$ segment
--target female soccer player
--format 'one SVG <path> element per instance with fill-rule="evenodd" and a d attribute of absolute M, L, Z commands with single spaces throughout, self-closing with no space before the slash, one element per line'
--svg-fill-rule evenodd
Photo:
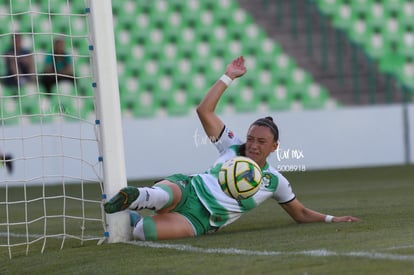
<path fill-rule="evenodd" d="M 320 213 L 305 207 L 296 197 L 287 179 L 282 175 L 266 161 L 268 156 L 277 149 L 279 135 L 278 128 L 271 117 L 261 118 L 252 123 L 248 129 L 245 143 L 236 137 L 215 113 L 216 105 L 227 87 L 234 79 L 243 76 L 246 72 L 244 58 L 241 56 L 232 61 L 227 67 L 225 73 L 210 89 L 198 107 L 197 113 L 206 133 L 219 152 L 219 157 L 211 168 L 204 173 L 189 176 L 181 174 L 175 174 L 160 181 L 153 186 L 140 188 L 129 186 L 125 188 L 104 204 L 104 208 L 107 213 L 113 213 L 127 209 L 137 210 L 144 209 L 152 209 L 156 211 L 154 215 L 141 218 L 138 214 L 132 214 L 131 225 L 134 226 L 133 235 L 138 240 L 158 240 L 197 236 L 212 232 L 235 221 L 244 213 L 256 207 L 267 199 L 274 198 L 286 212 L 298 223 L 321 222 L 356 222 L 358 218 L 350 216 L 333 216 Z M 217 180 L 217 168 L 227 160 L 239 155 L 245 156 L 254 160 L 262 169 L 264 180 L 258 192 L 250 198 L 238 201 L 226 195 L 221 189 Z"/>

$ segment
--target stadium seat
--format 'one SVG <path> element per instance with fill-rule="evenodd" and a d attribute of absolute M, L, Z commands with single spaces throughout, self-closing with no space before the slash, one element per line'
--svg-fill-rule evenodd
<path fill-rule="evenodd" d="M 302 101 L 302 106 L 306 109 L 319 109 L 324 108 L 329 97 L 328 95 L 328 91 L 324 88 L 316 84 L 310 84 L 308 90 L 303 93 L 302 93 L 301 97 Z"/>
<path fill-rule="evenodd" d="M 378 62 L 380 71 L 386 74 L 388 78 L 395 78 L 406 87 L 412 87 L 410 68 L 410 58 L 414 58 L 414 24 L 412 19 L 414 14 L 414 3 L 410 0 L 391 0 L 387 1 L 367 0 L 346 1 L 324 0 L 314 1 L 320 11 L 326 15 L 332 17 L 334 21 L 339 21 L 341 16 L 339 6 L 342 5 L 349 5 L 354 13 L 350 25 L 346 26 L 345 22 L 341 26 L 344 31 L 348 34 L 352 42 L 362 48 L 373 63 Z"/>
<path fill-rule="evenodd" d="M 371 12 L 372 4 L 373 0 L 356 0 L 352 1 L 348 1 L 348 2 L 351 6 L 353 13 L 359 15 L 364 15 L 364 16 L 370 13 Z"/>
<path fill-rule="evenodd" d="M 398 69 L 404 65 L 405 61 L 403 56 L 394 51 L 390 50 L 389 51 L 391 52 L 384 54 L 384 55 L 379 61 L 379 70 L 384 73 L 387 74 L 394 75 L 397 71 Z"/>
<path fill-rule="evenodd" d="M 346 29 L 352 21 L 354 11 L 348 2 L 344 2 L 337 6 L 338 10 L 336 12 L 336 16 L 334 16 L 332 21 L 334 26 L 340 29 Z"/>
<path fill-rule="evenodd" d="M 269 92 L 268 101 L 268 105 L 269 109 L 274 111 L 285 110 L 290 110 L 295 99 L 294 94 L 295 93 L 290 92 L 288 88 L 284 85 L 278 84 L 279 85 L 275 85 L 273 89 Z"/>
<path fill-rule="evenodd" d="M 274 56 L 275 67 L 273 67 L 274 75 L 274 77 L 278 79 L 277 82 L 279 82 L 288 81 L 288 80 L 292 74 L 292 71 L 295 69 L 296 65 L 294 61 L 287 55 L 284 53 L 282 53 L 275 57 Z"/>
<path fill-rule="evenodd" d="M 363 46 L 367 51 L 368 56 L 370 56 L 373 60 L 377 60 L 383 56 L 388 52 L 389 52 L 389 44 L 385 39 L 383 34 L 379 28 L 375 28 L 373 31 L 368 33 L 363 41 Z"/>
<path fill-rule="evenodd" d="M 402 66 L 401 66 L 397 69 L 398 75 L 398 79 L 403 86 L 412 90 L 414 89 L 414 63 L 412 59 L 410 60 L 406 60 Z"/>
<path fill-rule="evenodd" d="M 334 14 L 335 12 L 339 10 L 340 5 L 342 4 L 342 0 L 315 0 L 315 4 L 316 3 L 319 10 L 324 14 L 329 16 Z"/>
<path fill-rule="evenodd" d="M 358 15 L 354 15 L 351 19 L 348 30 L 348 35 L 350 39 L 350 41 L 354 43 L 356 45 L 361 45 L 366 38 L 368 32 L 369 34 L 370 30 L 370 27 L 365 20 L 366 19 L 362 16 Z"/>
<path fill-rule="evenodd" d="M 251 87 L 245 87 L 238 91 L 238 95 L 234 97 L 234 107 L 237 112 L 252 112 L 257 111 L 260 101 L 260 100 L 257 95 L 257 93 L 255 93 Z"/>
<path fill-rule="evenodd" d="M 2 111 L 1 114 L 0 119 L 0 123 L 7 125 L 12 125 L 18 123 L 19 119 L 20 112 L 17 100 L 13 97 L 9 97 L 8 96 L 4 97 L 1 97 L 0 103 L 0 107 Z"/>
<path fill-rule="evenodd" d="M 39 99 L 39 95 L 37 94 L 22 94 L 21 97 L 19 97 L 20 102 L 19 103 L 21 107 L 21 113 L 24 114 L 28 115 L 39 114 L 39 103 L 38 105 Z"/>
<path fill-rule="evenodd" d="M 293 68 L 291 75 L 286 83 L 286 85 L 288 88 L 290 93 L 293 93 L 294 96 L 299 96 L 303 93 L 308 90 L 309 86 L 313 84 L 313 80 L 310 75 L 300 68 L 295 68 L 294 70 Z"/>
<path fill-rule="evenodd" d="M 185 90 L 177 89 L 175 90 L 174 90 L 169 93 L 166 106 L 168 114 L 173 116 L 182 115 L 188 115 L 192 107 L 194 107 L 194 103 L 191 100 Z"/>
<path fill-rule="evenodd" d="M 226 64 L 236 56 L 244 55 L 248 63 L 249 73 L 240 80 L 240 87 L 235 80 L 232 91 L 224 94 L 218 108 L 218 112 L 229 110 L 240 112 L 254 111 L 264 104 L 274 109 L 289 109 L 297 94 L 313 81 L 307 74 L 301 79 L 298 67 L 292 58 L 283 53 L 283 49 L 258 26 L 250 15 L 240 8 L 236 1 L 218 1 L 210 0 L 188 1 L 112 1 L 115 26 L 115 36 L 119 73 L 119 82 L 122 110 L 133 116 L 140 117 L 155 116 L 165 111 L 167 115 L 187 115 L 200 101 L 210 86 L 218 79 L 225 69 Z M 54 37 L 52 31 L 60 31 L 80 37 L 68 39 L 73 47 L 76 83 L 77 90 L 61 88 L 58 92 L 59 96 L 41 96 L 40 100 L 86 116 L 86 112 L 93 112 L 93 106 L 84 102 L 74 102 L 70 100 L 70 93 L 92 96 L 93 92 L 91 85 L 92 72 L 88 66 L 89 46 L 86 38 L 88 29 L 86 16 L 73 19 L 63 15 L 53 15 L 50 19 L 46 14 L 32 13 L 36 20 L 27 15 L 18 20 L 27 29 L 34 21 L 33 48 L 36 53 L 49 52 Z M 81 1 L 69 2 L 62 0 L 57 0 L 52 6 L 48 1 L 32 0 L 16 0 L 16 9 L 27 9 L 29 1 L 42 12 L 66 13 L 70 4 L 76 14 L 85 15 L 85 3 Z M 353 5 L 352 1 L 338 0 L 321 0 L 316 2 L 325 4 L 323 9 L 333 15 L 334 7 Z M 9 17 L 0 16 L 0 28 L 7 26 L 5 33 L 9 32 Z M 9 43 L 8 35 L 0 36 L 0 46 L 4 50 Z M 43 59 L 39 58 L 36 65 L 41 70 Z M 287 89 L 286 94 L 282 96 L 280 87 Z M 373 0 L 358 0 L 359 4 Z M 279 99 L 274 101 L 276 93 Z M 275 93 L 276 86 L 279 92 Z"/>

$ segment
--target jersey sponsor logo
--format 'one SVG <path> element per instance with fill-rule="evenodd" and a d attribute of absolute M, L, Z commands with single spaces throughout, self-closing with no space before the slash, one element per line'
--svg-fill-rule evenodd
<path fill-rule="evenodd" d="M 273 192 L 275 191 L 278 185 L 279 180 L 278 177 L 270 173 L 265 173 L 267 172 L 263 173 L 263 177 L 262 182 L 263 187 Z"/>
<path fill-rule="evenodd" d="M 228 131 L 227 134 L 227 136 L 231 139 L 235 138 L 234 137 L 234 133 L 232 131 Z"/>

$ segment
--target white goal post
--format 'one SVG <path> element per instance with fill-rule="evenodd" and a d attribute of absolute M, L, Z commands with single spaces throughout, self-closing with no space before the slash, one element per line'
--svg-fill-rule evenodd
<path fill-rule="evenodd" d="M 27 254 L 31 251 L 61 249 L 69 242 L 122 242 L 130 239 L 129 215 L 125 213 L 106 215 L 103 210 L 102 203 L 127 184 L 125 168 L 123 134 L 120 105 L 111 0 L 10 0 L 0 4 L 0 257 Z M 62 59 L 71 65 L 72 72 L 46 70 L 49 59 L 52 69 L 57 69 Z M 32 67 L 28 70 L 20 67 L 19 62 L 24 59 L 31 61 Z M 43 79 L 52 76 L 52 90 L 47 92 Z M 62 53 L 57 51 L 56 40 L 62 40 L 67 49 Z M 21 44 L 25 51 L 17 50 L 17 44 Z M 7 61 L 13 69 L 7 70 Z"/>
<path fill-rule="evenodd" d="M 102 147 L 104 179 L 104 187 L 106 196 L 111 196 L 127 185 L 126 175 L 122 124 L 117 72 L 116 54 L 111 0 L 91 0 L 90 3 L 91 10 L 90 23 L 92 29 L 91 33 L 96 46 L 93 50 L 93 59 L 96 83 L 96 90 L 97 112 L 100 122 L 100 134 Z M 130 233 L 128 212 L 117 213 L 117 214 L 107 215 L 108 233 L 109 242 L 115 242 L 126 241 L 129 237 Z"/>

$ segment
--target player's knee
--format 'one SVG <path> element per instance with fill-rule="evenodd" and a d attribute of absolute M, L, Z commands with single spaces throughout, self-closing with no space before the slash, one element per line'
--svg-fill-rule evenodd
<path fill-rule="evenodd" d="M 133 231 L 133 235 L 135 239 L 145 241 L 153 241 L 157 240 L 157 235 L 156 228 L 154 220 L 150 217 L 149 216 L 143 218 L 136 224 L 134 229 Z"/>

